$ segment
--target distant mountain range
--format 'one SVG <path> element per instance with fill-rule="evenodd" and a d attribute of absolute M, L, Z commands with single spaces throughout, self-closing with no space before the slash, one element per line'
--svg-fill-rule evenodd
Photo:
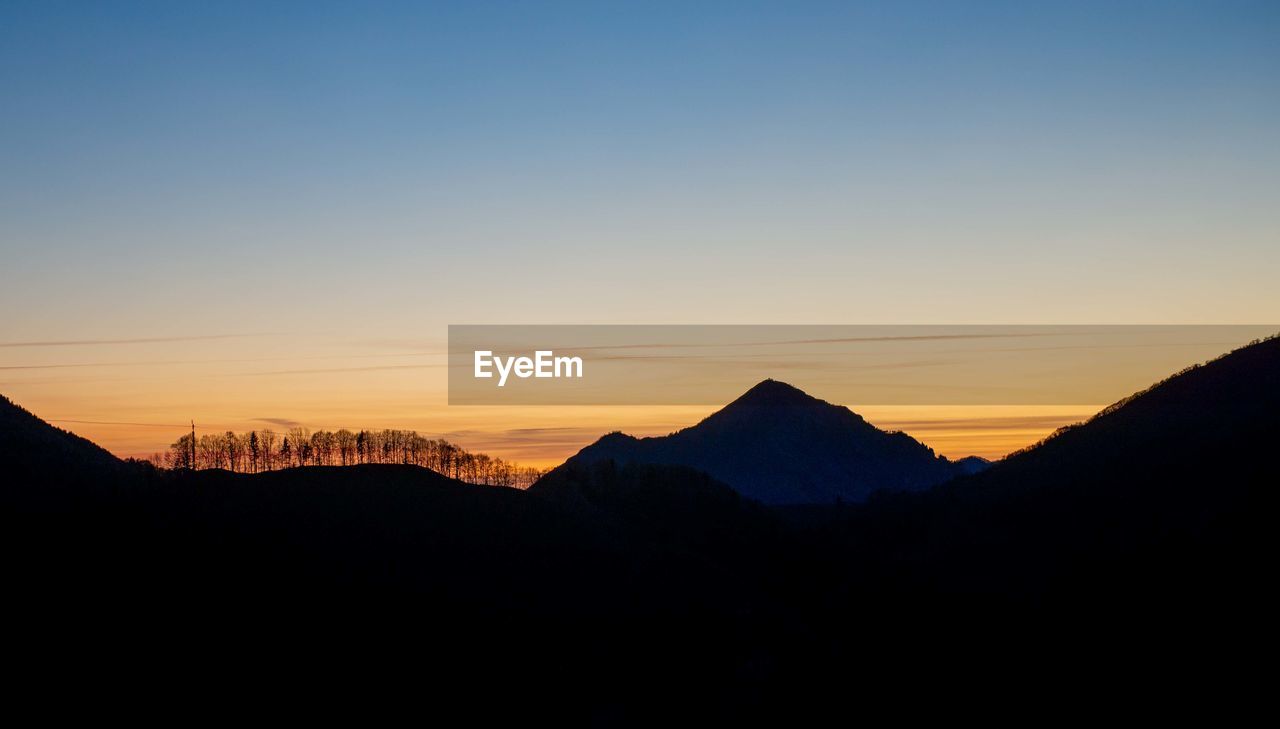
<path fill-rule="evenodd" d="M 919 491 L 961 475 L 977 472 L 988 462 L 972 457 L 953 463 L 905 433 L 880 430 L 849 409 L 819 400 L 788 384 L 770 379 L 757 384 L 736 400 L 694 426 L 663 437 L 637 438 L 621 433 L 610 433 L 569 459 L 567 467 L 611 460 L 621 464 L 679 465 L 701 470 L 744 496 L 769 505 L 861 502 L 877 491 Z"/>
<path fill-rule="evenodd" d="M 1256 645 L 1272 623 L 1267 576 L 1273 567 L 1269 499 L 1280 478 L 1280 339 L 1269 339 L 1173 376 L 1074 427 L 967 476 L 963 471 L 984 464 L 946 461 L 906 436 L 878 431 L 853 413 L 768 381 L 698 425 L 666 438 L 605 437 L 525 491 L 465 484 L 415 466 L 305 467 L 248 476 L 221 471 L 167 472 L 122 461 L 0 398 L 0 557 L 14 638 L 5 648 L 12 663 L 54 669 L 107 638 L 118 638 L 99 653 L 111 657 L 166 650 L 162 679 L 147 690 L 225 685 L 226 667 L 208 656 L 231 656 L 237 672 L 274 687 L 280 679 L 397 664 L 383 653 L 428 661 L 491 695 L 498 674 L 589 724 L 651 708 L 654 721 L 697 706 L 701 716 L 750 724 L 770 715 L 792 724 L 798 706 L 848 711 L 852 691 L 911 690 L 968 690 L 978 695 L 1027 681 L 1076 689 L 1080 665 L 1112 685 L 1128 687 L 1137 675 L 1163 688 L 1190 681 L 1198 693 L 1219 677 L 1234 690 L 1258 678 L 1250 665 L 1234 668 L 1240 646 Z M 101 671 L 94 681 L 136 691 L 136 673 Z M 884 494 L 854 505 L 876 488 Z"/>

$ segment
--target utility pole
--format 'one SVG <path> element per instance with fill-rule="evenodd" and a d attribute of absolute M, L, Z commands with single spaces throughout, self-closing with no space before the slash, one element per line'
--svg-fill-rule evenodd
<path fill-rule="evenodd" d="M 190 470 L 194 471 L 196 464 L 196 449 L 195 426 L 193 419 L 191 422 L 191 448 L 189 464 Z"/>

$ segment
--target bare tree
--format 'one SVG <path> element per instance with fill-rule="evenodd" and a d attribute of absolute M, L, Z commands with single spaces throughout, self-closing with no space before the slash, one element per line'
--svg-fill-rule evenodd
<path fill-rule="evenodd" d="M 249 458 L 250 471 L 254 473 L 258 472 L 261 453 L 259 435 L 254 431 L 250 431 L 247 436 L 245 443 Z"/>
<path fill-rule="evenodd" d="M 268 471 L 273 470 L 275 461 L 276 435 L 274 431 L 270 429 L 265 429 L 260 431 L 258 436 L 262 452 L 263 464 L 263 469 Z"/>
<path fill-rule="evenodd" d="M 307 429 L 300 427 L 289 428 L 288 434 L 288 438 L 291 443 L 294 462 L 292 465 L 303 466 L 307 464 L 307 460 L 310 454 L 310 435 Z"/>
<path fill-rule="evenodd" d="M 191 434 L 184 434 L 170 446 L 169 454 L 171 463 L 170 467 L 177 469 L 194 469 L 196 465 L 193 459 L 195 453 L 194 438 Z"/>
<path fill-rule="evenodd" d="M 350 465 L 354 463 L 356 444 L 356 436 L 350 431 L 346 429 L 342 429 L 335 433 L 335 440 L 340 460 L 340 464 L 344 466 Z"/>

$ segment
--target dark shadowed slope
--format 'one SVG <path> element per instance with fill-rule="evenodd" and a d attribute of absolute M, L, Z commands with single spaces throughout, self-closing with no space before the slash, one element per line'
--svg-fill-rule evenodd
<path fill-rule="evenodd" d="M 215 471 L 173 474 L 150 489 L 134 509 L 153 518 L 146 531 L 155 541 L 139 551 L 139 559 L 152 563 L 147 572 L 164 573 L 169 567 L 167 553 L 181 554 L 182 570 L 240 593 L 247 588 L 272 593 L 303 593 L 315 589 L 374 594 L 398 593 L 406 597 L 430 597 L 440 608 L 482 610 L 516 603 L 535 613 L 546 608 L 540 600 L 562 594 L 609 560 L 608 535 L 552 503 L 543 502 L 515 489 L 470 485 L 417 466 L 371 464 L 355 466 L 297 468 L 252 475 Z"/>
<path fill-rule="evenodd" d="M 37 583 L 48 582 L 84 595 L 131 588 L 149 596 L 160 586 L 169 594 L 208 590 L 233 595 L 256 591 L 278 595 L 366 586 L 411 593 L 444 591 L 460 603 L 532 599 L 533 578 L 552 583 L 605 553 L 595 529 L 554 503 L 512 489 L 469 485 L 420 467 L 379 465 L 326 468 L 313 467 L 250 475 L 221 471 L 167 472 L 123 462 L 89 441 L 59 429 L 0 398 L 0 456 L 3 460 L 0 527 L 24 558 L 18 565 Z M 475 573 L 489 574 L 490 581 L 473 583 Z"/>
<path fill-rule="evenodd" d="M 66 513 L 70 509 L 90 514 L 103 495 L 123 480 L 129 480 L 136 473 L 132 467 L 90 441 L 51 425 L 0 395 L 0 520 L 0 528 L 13 529 L 30 527 L 33 523 L 27 518 L 32 514 Z"/>
<path fill-rule="evenodd" d="M 716 481 L 704 472 L 682 466 L 669 466 L 634 463 L 620 466 L 612 460 L 589 464 L 571 464 L 556 469 L 539 480 L 529 492 L 567 506 L 597 523 L 606 523 L 614 534 L 629 534 L 636 542 L 665 544 L 687 552 L 728 557 L 728 561 L 742 562 L 774 546 L 781 524 L 769 509 L 741 496 L 729 487 Z"/>
<path fill-rule="evenodd" d="M 1280 439 L 1280 339 L 1270 339 L 1183 372 L 1108 409 L 1086 423 L 1065 429 L 1042 444 L 1008 457 L 978 475 L 960 479 L 927 494 L 887 498 L 868 505 L 833 534 L 854 554 L 877 555 L 877 574 L 906 575 L 937 589 L 1035 595 L 1121 607 L 1128 601 L 1170 610 L 1217 600 L 1229 604 L 1258 585 L 1262 538 L 1271 531 L 1261 506 L 1280 482 L 1280 462 L 1274 450 Z M 854 562 L 864 568 L 870 560 L 861 557 Z"/>
<path fill-rule="evenodd" d="M 16 479 L 31 474 L 64 473 L 91 473 L 97 475 L 104 469 L 112 469 L 121 465 L 120 460 L 92 442 L 49 424 L 0 395 L 0 461 L 6 471 Z"/>
<path fill-rule="evenodd" d="M 975 480 L 972 487 L 990 489 L 1020 481 L 1036 484 L 1041 489 L 1069 483 L 1099 493 L 1104 483 L 1123 483 L 1134 489 L 1160 486 L 1162 477 L 1194 488 L 1197 476 L 1207 479 L 1194 489 L 1207 498 L 1220 488 L 1223 475 L 1275 469 L 1278 459 L 1268 457 L 1280 432 L 1280 338 L 1274 338 L 1239 349 L 1204 365 L 1192 367 L 1109 407 L 1085 423 L 1065 428 L 1040 444 L 1007 457 Z"/>
<path fill-rule="evenodd" d="M 804 504 L 863 501 L 876 490 L 911 491 L 928 488 L 962 473 L 962 469 L 904 433 L 889 433 L 876 428 L 848 409 L 814 398 L 783 382 L 765 380 L 719 411 L 694 426 L 668 436 L 638 439 L 621 433 L 608 434 L 570 459 L 567 464 L 587 464 L 610 460 L 623 464 L 638 463 L 688 466 L 705 472 L 743 495 L 767 504 Z"/>
<path fill-rule="evenodd" d="M 582 695 L 558 710 L 580 718 L 607 706 L 612 712 L 644 677 L 662 676 L 672 701 L 716 701 L 748 658 L 769 645 L 790 644 L 774 627 L 781 604 L 767 593 L 757 572 L 779 539 L 771 515 L 699 473 L 678 469 L 665 481 L 648 468 L 625 473 L 572 475 L 564 492 L 540 494 L 465 484 L 415 466 L 304 467 L 255 475 L 213 471 L 164 473 L 142 468 L 103 469 L 91 483 L 49 472 L 5 481 L 5 494 L 62 494 L 59 498 L 28 499 L 0 510 L 0 544 L 9 608 L 34 644 L 21 646 L 19 663 L 64 660 L 70 649 L 120 639 L 99 653 L 115 656 L 164 647 L 180 656 L 162 664 L 179 681 L 219 665 L 207 657 L 228 651 L 238 676 L 258 670 L 270 672 L 266 685 L 313 670 L 365 672 L 369 666 L 424 662 L 487 692 L 501 679 L 506 693 L 521 685 L 571 687 Z M 608 482 L 603 494 L 568 492 Z M 48 428 L 33 417 L 22 428 Z"/>

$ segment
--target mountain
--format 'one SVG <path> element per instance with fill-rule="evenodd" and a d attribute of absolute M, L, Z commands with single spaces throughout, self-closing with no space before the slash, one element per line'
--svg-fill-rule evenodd
<path fill-rule="evenodd" d="M 1275 477 L 1280 483 L 1280 459 L 1271 458 L 1280 430 L 1280 337 L 1249 345 L 1203 365 L 1194 366 L 1108 407 L 1084 423 L 1064 428 L 1036 446 L 1011 454 L 982 472 L 955 484 L 955 492 L 993 503 L 1010 499 L 1043 501 L 1040 510 L 1055 511 L 1094 500 L 1092 511 L 1114 517 L 1120 508 L 1143 513 L 1149 520 L 1167 518 L 1188 519 L 1184 526 L 1211 521 L 1214 513 Z"/>
<path fill-rule="evenodd" d="M 821 547 L 852 556 L 848 568 L 866 575 L 871 568 L 860 555 L 877 554 L 876 574 L 913 574 L 917 583 L 944 594 L 974 592 L 1054 601 L 1065 609 L 1097 610 L 1103 599 L 1111 606 L 1113 621 L 1124 611 L 1144 609 L 1163 615 L 1177 601 L 1180 611 L 1230 605 L 1249 610 L 1271 530 L 1264 504 L 1280 480 L 1280 461 L 1274 454 L 1280 436 L 1280 337 L 1252 344 L 1206 364 L 1190 368 L 1109 407 L 1086 422 L 1063 429 L 1040 444 L 1010 455 L 978 474 L 957 479 L 929 493 L 894 496 L 867 505 L 830 530 L 831 543 Z"/>
<path fill-rule="evenodd" d="M 122 466 L 122 462 L 107 451 L 88 440 L 52 426 L 0 394 L 0 461 L 15 483 L 28 478 L 42 479 L 80 477 L 99 477 Z"/>
<path fill-rule="evenodd" d="M 957 460 L 955 463 L 963 474 L 970 475 L 981 472 L 991 466 L 992 462 L 990 460 L 977 456 L 969 456 Z"/>
<path fill-rule="evenodd" d="M 904 433 L 883 432 L 849 409 L 819 400 L 788 384 L 769 379 L 757 384 L 736 400 L 694 426 L 663 437 L 637 438 L 621 433 L 610 433 L 568 460 L 570 466 L 613 460 L 622 465 L 633 463 L 686 466 L 702 471 L 747 497 L 770 505 L 862 502 L 877 490 L 912 491 L 927 489 L 967 471 Z"/>
<path fill-rule="evenodd" d="M 1204 498 L 1228 487 L 1221 482 L 1228 473 L 1244 477 L 1258 469 L 1274 470 L 1277 460 L 1266 457 L 1280 433 L 1280 337 L 1256 342 L 1202 365 L 1190 367 L 1110 406 L 1086 422 L 1063 429 L 1041 443 L 1005 457 L 973 482 L 972 487 L 994 488 L 1017 480 L 1043 488 L 1061 484 L 1094 492 L 1113 492 L 1121 483 L 1134 490 L 1153 485 L 1160 476 L 1172 483 L 1186 483 L 1205 478 L 1197 492 Z M 1167 497 L 1169 489 L 1159 489 Z"/>

